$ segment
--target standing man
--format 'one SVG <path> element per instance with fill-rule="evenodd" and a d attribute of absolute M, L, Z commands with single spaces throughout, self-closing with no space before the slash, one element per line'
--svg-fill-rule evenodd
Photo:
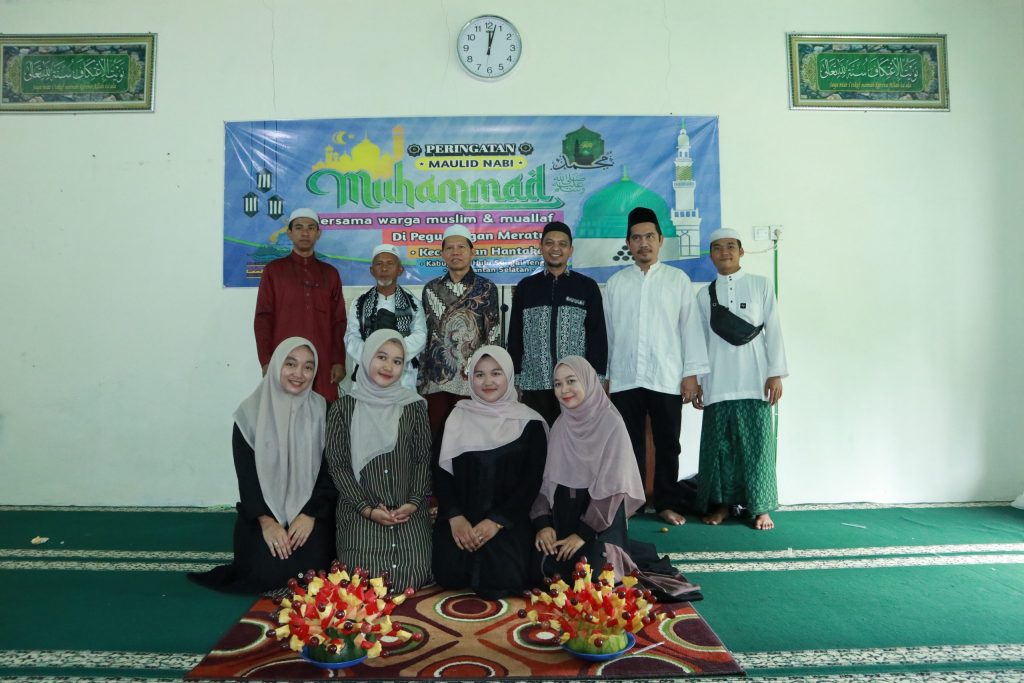
<path fill-rule="evenodd" d="M 697 376 L 708 372 L 706 341 L 690 279 L 682 270 L 657 262 L 664 239 L 656 214 L 647 207 L 636 207 L 628 215 L 627 244 L 635 264 L 619 270 L 607 282 L 604 301 L 608 333 L 610 397 L 625 421 L 642 478 L 646 475 L 645 417 L 650 417 L 655 451 L 653 504 L 659 515 L 668 523 L 679 525 L 686 521 L 679 513 L 682 498 L 678 480 L 682 405 L 693 400 L 698 394 Z"/>
<path fill-rule="evenodd" d="M 336 269 L 316 259 L 313 249 L 321 234 L 318 214 L 309 208 L 298 208 L 289 216 L 288 235 L 294 247 L 288 256 L 274 260 L 266 265 L 260 281 L 255 311 L 254 328 L 259 361 L 265 375 L 274 350 L 281 341 L 292 336 L 305 337 L 313 343 L 321 360 L 312 388 L 329 401 L 337 400 L 337 384 L 345 377 L 345 354 L 344 339 L 347 320 L 341 280 Z"/>
<path fill-rule="evenodd" d="M 457 225 L 448 228 L 443 234 L 441 253 L 448 270 L 446 274 L 430 281 L 423 288 L 422 301 L 427 321 L 428 336 L 426 347 L 421 357 L 419 380 L 420 391 L 426 398 L 434 445 L 434 460 L 436 465 L 444 422 L 458 401 L 469 396 L 469 387 L 465 369 L 466 364 L 478 347 L 488 344 L 500 344 L 500 332 L 497 288 L 491 281 L 474 273 L 471 266 L 474 254 L 471 233 L 465 226 Z"/>
<path fill-rule="evenodd" d="M 397 246 L 382 243 L 373 249 L 370 270 L 377 286 L 359 297 L 353 305 L 353 317 L 355 324 L 349 327 L 345 337 L 347 352 L 354 358 L 361 358 L 364 340 L 371 334 L 380 329 L 392 329 L 398 331 L 404 338 L 406 349 L 406 364 L 400 379 L 403 385 L 415 391 L 418 362 L 415 357 L 424 349 L 427 333 L 425 316 L 421 303 L 397 283 L 404 270 Z"/>
<path fill-rule="evenodd" d="M 514 290 L 507 344 L 515 367 L 517 384 L 522 390 L 522 402 L 538 411 L 551 425 L 560 413 L 559 404 L 552 388 L 554 367 L 561 358 L 572 355 L 585 357 L 601 377 L 606 374 L 607 340 L 602 297 L 597 283 L 587 276 L 568 270 L 568 263 L 573 251 L 571 230 L 564 222 L 549 222 L 543 229 L 539 248 L 545 265 L 544 271 L 529 276 L 521 280 Z"/>
<path fill-rule="evenodd" d="M 756 530 L 766 530 L 775 527 L 769 513 L 777 507 L 776 455 L 770 408 L 782 397 L 782 378 L 788 374 L 780 323 L 773 290 L 767 278 L 740 271 L 740 259 L 744 253 L 738 233 L 730 229 L 718 229 L 711 234 L 710 257 L 720 275 L 698 293 L 697 302 L 708 337 L 710 372 L 700 377 L 701 387 L 694 406 L 704 410 L 700 449 L 697 506 L 709 512 L 702 521 L 715 526 L 727 518 L 732 505 L 742 504 L 751 512 Z"/>

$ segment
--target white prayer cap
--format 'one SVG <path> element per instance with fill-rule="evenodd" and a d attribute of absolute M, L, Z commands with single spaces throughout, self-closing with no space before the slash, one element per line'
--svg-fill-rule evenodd
<path fill-rule="evenodd" d="M 709 244 L 712 244 L 716 241 L 722 239 L 731 238 L 737 240 L 737 242 L 742 242 L 739 234 L 736 230 L 729 228 L 721 228 L 712 232 L 709 240 Z"/>
<path fill-rule="evenodd" d="M 400 260 L 399 250 L 395 245 L 387 244 L 380 244 L 373 249 L 371 258 L 382 253 L 387 253 L 393 255 Z"/>
<path fill-rule="evenodd" d="M 460 236 L 466 238 L 472 245 L 473 241 L 471 232 L 465 227 L 461 225 L 452 225 L 443 232 L 442 245 L 447 238 L 453 236 Z"/>
<path fill-rule="evenodd" d="M 313 210 L 309 208 L 297 208 L 289 215 L 288 224 L 290 226 L 292 221 L 298 218 L 303 218 L 301 217 L 309 218 L 315 221 L 319 228 L 320 220 L 319 215 Z"/>

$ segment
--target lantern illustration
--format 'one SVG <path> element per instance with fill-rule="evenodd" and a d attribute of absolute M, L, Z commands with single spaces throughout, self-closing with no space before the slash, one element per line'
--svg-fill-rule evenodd
<path fill-rule="evenodd" d="M 259 198 L 257 194 L 251 191 L 243 196 L 243 212 L 250 218 L 256 215 L 259 210 Z"/>
<path fill-rule="evenodd" d="M 275 220 L 280 218 L 284 212 L 284 201 L 279 195 L 274 195 L 268 199 L 268 215 Z"/>

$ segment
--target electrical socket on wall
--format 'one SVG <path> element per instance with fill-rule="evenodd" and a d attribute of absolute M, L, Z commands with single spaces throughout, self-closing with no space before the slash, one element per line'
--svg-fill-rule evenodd
<path fill-rule="evenodd" d="M 754 241 L 769 241 L 771 238 L 771 226 L 765 225 L 753 227 L 753 235 Z"/>

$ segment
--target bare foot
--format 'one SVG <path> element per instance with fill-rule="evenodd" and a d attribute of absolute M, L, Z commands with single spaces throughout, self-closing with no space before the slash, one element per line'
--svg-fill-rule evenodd
<path fill-rule="evenodd" d="M 676 526 L 685 524 L 685 517 L 670 509 L 665 509 L 658 513 L 663 520 L 668 523 Z"/>
<path fill-rule="evenodd" d="M 729 507 L 726 505 L 720 505 L 712 512 L 701 519 L 705 524 L 714 525 L 718 525 L 726 519 L 729 515 Z"/>
<path fill-rule="evenodd" d="M 755 529 L 760 530 L 769 530 L 774 528 L 774 522 L 768 513 L 764 513 L 756 516 L 754 526 Z"/>

